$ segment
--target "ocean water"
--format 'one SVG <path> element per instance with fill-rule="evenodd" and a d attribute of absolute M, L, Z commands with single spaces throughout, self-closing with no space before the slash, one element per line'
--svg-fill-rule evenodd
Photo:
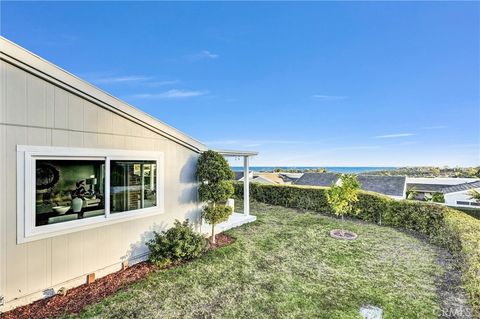
<path fill-rule="evenodd" d="M 375 171 L 386 170 L 392 170 L 397 167 L 320 167 L 325 169 L 329 172 L 342 173 L 362 173 Z M 284 170 L 293 169 L 305 170 L 319 168 L 319 167 L 309 167 L 303 166 L 299 167 L 287 166 L 250 166 L 250 170 L 255 172 L 266 171 L 272 171 L 275 169 L 280 169 Z M 243 171 L 243 167 L 239 166 L 233 166 L 230 168 L 234 171 Z"/>

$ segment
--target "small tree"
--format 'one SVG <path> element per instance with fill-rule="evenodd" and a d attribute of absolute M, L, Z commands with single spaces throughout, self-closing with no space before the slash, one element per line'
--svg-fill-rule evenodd
<path fill-rule="evenodd" d="M 200 183 L 199 190 L 199 196 L 201 201 L 206 202 L 206 205 L 203 209 L 202 216 L 208 223 L 212 225 L 212 243 L 216 244 L 214 228 L 216 224 L 227 220 L 232 213 L 232 208 L 226 205 L 226 200 L 234 194 L 233 181 L 234 175 L 224 157 L 219 153 L 212 151 L 206 151 L 199 156 L 196 173 Z"/>
<path fill-rule="evenodd" d="M 344 219 L 344 214 L 350 213 L 354 211 L 354 205 L 358 200 L 358 192 L 360 185 L 356 176 L 352 174 L 342 174 L 340 177 L 340 185 L 334 184 L 327 190 L 326 194 L 327 200 L 330 206 L 334 212 L 337 216 L 341 216 L 343 225 Z"/>

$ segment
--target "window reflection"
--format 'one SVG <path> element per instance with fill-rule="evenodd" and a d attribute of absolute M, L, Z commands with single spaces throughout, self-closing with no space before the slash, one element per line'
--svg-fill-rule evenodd
<path fill-rule="evenodd" d="M 157 174 L 155 161 L 121 161 L 115 160 L 110 162 L 110 209 L 111 213 L 115 213 L 156 206 L 156 178 Z"/>
<path fill-rule="evenodd" d="M 35 160 L 36 178 L 36 216 L 35 220 L 36 226 L 39 226 L 104 215 L 105 164 L 104 160 Z"/>

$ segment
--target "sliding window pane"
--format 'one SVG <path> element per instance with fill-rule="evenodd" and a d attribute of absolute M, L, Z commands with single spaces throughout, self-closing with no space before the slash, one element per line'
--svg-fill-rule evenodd
<path fill-rule="evenodd" d="M 39 159 L 35 161 L 36 177 L 36 226 L 41 226 L 51 224 L 104 215 L 105 165 L 104 160 L 41 160 Z"/>
<path fill-rule="evenodd" d="M 111 213 L 115 213 L 156 206 L 156 182 L 157 170 L 156 161 L 126 161 L 112 160 L 110 164 L 110 209 Z"/>

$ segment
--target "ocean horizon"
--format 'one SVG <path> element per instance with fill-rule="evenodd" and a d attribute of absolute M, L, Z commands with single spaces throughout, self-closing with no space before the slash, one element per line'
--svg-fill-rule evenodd
<path fill-rule="evenodd" d="M 272 171 L 275 169 L 287 170 L 294 169 L 303 171 L 311 169 L 324 168 L 329 172 L 342 173 L 361 173 L 378 171 L 387 170 L 393 170 L 398 167 L 360 167 L 362 166 L 354 167 L 356 166 L 348 167 L 333 167 L 311 166 L 250 166 L 250 171 L 258 172 L 265 171 Z M 243 166 L 231 166 L 232 171 L 243 171 Z"/>

